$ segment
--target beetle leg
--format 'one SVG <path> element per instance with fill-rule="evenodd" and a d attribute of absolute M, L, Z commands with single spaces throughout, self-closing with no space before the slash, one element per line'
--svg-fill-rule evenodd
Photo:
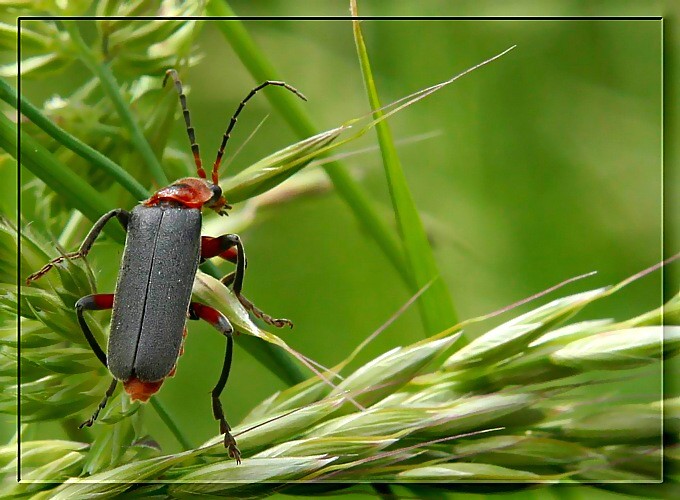
<path fill-rule="evenodd" d="M 129 219 L 129 212 L 122 209 L 114 209 L 101 217 L 94 225 L 82 243 L 78 251 L 64 254 L 50 261 L 38 271 L 28 276 L 26 280 L 27 285 L 46 274 L 53 266 L 67 260 L 85 257 L 90 250 L 96 239 L 101 232 L 108 221 L 114 217 L 116 217 L 126 231 Z"/>
<path fill-rule="evenodd" d="M 215 238 L 202 236 L 201 253 L 202 259 L 218 256 L 236 264 L 236 270 L 222 278 L 221 281 L 227 287 L 231 285 L 233 291 L 245 309 L 268 324 L 278 327 L 288 326 L 292 328 L 293 324 L 290 320 L 283 318 L 275 318 L 269 315 L 260 309 L 242 294 L 243 281 L 247 265 L 247 261 L 242 242 L 239 236 L 235 234 L 227 234 Z"/>
<path fill-rule="evenodd" d="M 262 320 L 266 323 L 281 328 L 285 326 L 293 327 L 292 321 L 284 318 L 275 318 L 260 309 L 242 294 L 238 293 L 236 296 L 245 309 L 253 313 L 253 315 Z M 236 271 L 235 271 L 223 277 L 220 281 L 228 288 L 234 281 L 236 276 Z"/>
<path fill-rule="evenodd" d="M 236 235 L 227 234 L 217 237 L 201 236 L 201 260 L 218 256 L 235 264 L 237 263 L 237 259 L 238 257 L 235 239 L 231 237 Z"/>
<path fill-rule="evenodd" d="M 88 295 L 83 297 L 76 302 L 75 307 L 78 321 L 88 343 L 95 354 L 105 367 L 107 365 L 107 357 L 95 338 L 88 326 L 83 316 L 83 310 L 100 310 L 111 309 L 113 305 L 114 294 L 96 294 L 94 295 Z"/>
<path fill-rule="evenodd" d="M 233 351 L 233 329 L 229 321 L 222 313 L 211 307 L 195 302 L 191 302 L 189 308 L 189 315 L 190 319 L 202 319 L 210 324 L 227 338 L 227 342 L 224 361 L 220 377 L 216 385 L 212 391 L 212 406 L 214 418 L 220 422 L 220 433 L 225 435 L 224 444 L 228 451 L 230 457 L 234 458 L 239 463 L 241 463 L 241 455 L 234 438 L 230 433 L 231 429 L 226 420 L 221 402 L 219 398 L 226 384 L 229 374 L 231 366 Z"/>
<path fill-rule="evenodd" d="M 109 399 L 113 394 L 117 385 L 117 381 L 114 377 L 109 387 L 106 392 L 104 397 L 91 417 L 87 420 L 81 424 L 80 424 L 78 428 L 81 429 L 86 426 L 91 427 L 98 416 L 101 410 L 104 409 Z"/>
<path fill-rule="evenodd" d="M 86 339 L 91 348 L 99 360 L 107 367 L 107 357 L 98 343 L 87 324 L 83 315 L 83 310 L 100 310 L 111 309 L 113 305 L 114 294 L 97 294 L 83 297 L 77 301 L 75 307 L 78 321 Z M 118 381 L 114 378 L 106 392 L 104 397 L 91 417 L 80 425 L 79 428 L 88 427 L 92 426 L 101 411 L 106 405 L 109 398 L 113 395 Z"/>

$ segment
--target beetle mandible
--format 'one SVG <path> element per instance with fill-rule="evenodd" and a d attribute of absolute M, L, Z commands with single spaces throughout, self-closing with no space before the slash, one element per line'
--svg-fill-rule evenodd
<path fill-rule="evenodd" d="M 280 86 L 306 101 L 305 96 L 287 83 L 279 81 L 266 81 L 254 88 L 239 104 L 223 136 L 212 170 L 211 181 L 207 181 L 179 76 L 174 69 L 169 69 L 164 77 L 163 87 L 171 77 L 179 97 L 198 177 L 180 179 L 158 191 L 130 211 L 115 209 L 102 216 L 94 225 L 77 251 L 55 258 L 25 280 L 28 285 L 65 260 L 85 257 L 107 222 L 116 217 L 127 233 L 121 266 L 114 294 L 87 295 L 78 300 L 75 306 L 78 321 L 88 343 L 97 357 L 113 375 L 113 380 L 92 417 L 79 426 L 91 426 L 114 392 L 118 381 L 122 381 L 125 390 L 132 400 L 146 401 L 159 390 L 165 378 L 173 376 L 186 334 L 186 319 L 205 320 L 226 337 L 226 350 L 220 378 L 212 391 L 212 409 L 214 417 L 219 423 L 229 455 L 239 463 L 241 455 L 224 414 L 220 397 L 229 376 L 233 349 L 232 326 L 224 314 L 214 308 L 191 300 L 192 287 L 199 263 L 209 258 L 218 256 L 235 264 L 235 270 L 220 280 L 224 285 L 231 288 L 242 305 L 260 319 L 276 327 L 293 326 L 290 320 L 273 318 L 258 308 L 242 294 L 246 258 L 241 238 L 234 233 L 215 237 L 201 236 L 202 217 L 201 208 L 207 207 L 224 216 L 230 208 L 219 185 L 218 172 L 226 146 L 239 115 L 249 100 L 265 86 Z M 112 309 L 111 325 L 106 354 L 101 348 L 84 319 L 83 311 Z"/>

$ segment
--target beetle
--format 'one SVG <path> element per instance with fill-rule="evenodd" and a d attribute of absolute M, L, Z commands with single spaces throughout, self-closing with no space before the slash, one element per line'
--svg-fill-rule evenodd
<path fill-rule="evenodd" d="M 226 384 L 231 367 L 233 346 L 232 326 L 224 314 L 214 308 L 191 300 L 192 287 L 199 263 L 209 258 L 218 256 L 235 264 L 235 270 L 220 280 L 232 291 L 246 309 L 265 322 L 276 327 L 292 326 L 291 320 L 274 318 L 258 308 L 242 294 L 244 276 L 247 263 L 243 244 L 238 234 L 227 234 L 217 237 L 201 236 L 202 208 L 208 208 L 224 216 L 230 208 L 219 185 L 218 172 L 226 146 L 239 115 L 249 100 L 259 91 L 268 86 L 280 86 L 306 101 L 305 96 L 285 82 L 268 80 L 257 86 L 242 100 L 231 118 L 217 153 L 210 182 L 204 170 L 181 83 L 176 70 L 168 69 L 164 77 L 163 87 L 171 77 L 179 97 L 198 177 L 182 178 L 156 192 L 130 211 L 118 208 L 103 215 L 94 225 L 76 252 L 67 253 L 52 260 L 25 280 L 27 285 L 43 276 L 54 266 L 66 260 L 86 257 L 103 227 L 115 217 L 126 231 L 126 239 L 121 266 L 114 294 L 88 294 L 74 304 L 78 322 L 91 349 L 113 376 L 113 380 L 91 418 L 81 424 L 79 428 L 92 426 L 121 380 L 130 399 L 145 402 L 158 391 L 166 378 L 174 375 L 177 361 L 183 350 L 187 319 L 206 321 L 226 337 L 226 349 L 220 377 L 211 394 L 213 416 L 218 421 L 229 456 L 240 463 L 241 455 L 226 418 L 219 398 Z M 111 325 L 106 354 L 98 343 L 87 324 L 83 311 L 112 309 Z"/>

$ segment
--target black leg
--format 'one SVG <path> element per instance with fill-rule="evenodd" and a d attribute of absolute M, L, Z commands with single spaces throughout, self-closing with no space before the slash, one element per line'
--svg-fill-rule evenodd
<path fill-rule="evenodd" d="M 77 301 L 75 306 L 78 321 L 85 337 L 92 350 L 103 365 L 107 367 L 107 357 L 95 338 L 85 320 L 83 314 L 83 310 L 103 310 L 112 308 L 114 295 L 112 294 L 97 294 L 83 297 Z M 117 384 L 117 380 L 113 379 L 104 397 L 91 417 L 91 418 L 81 424 L 78 428 L 91 427 L 101 411 L 106 405 L 109 399 L 113 394 Z"/>
<path fill-rule="evenodd" d="M 103 229 L 107 222 L 115 216 L 126 231 L 130 213 L 122 209 L 114 209 L 101 217 L 94 225 L 81 245 L 78 251 L 65 254 L 54 259 L 49 262 L 38 271 L 30 275 L 26 280 L 27 285 L 46 274 L 53 266 L 68 259 L 73 259 L 85 257 L 90 250 L 94 242 Z"/>
<path fill-rule="evenodd" d="M 94 295 L 88 295 L 83 297 L 76 302 L 75 307 L 78 321 L 88 343 L 95 354 L 104 366 L 108 367 L 106 354 L 99 345 L 84 319 L 83 310 L 104 310 L 113 308 L 113 294 L 96 294 Z"/>
<path fill-rule="evenodd" d="M 226 420 L 221 402 L 219 398 L 225 386 L 229 376 L 233 354 L 233 329 L 227 318 L 220 312 L 213 308 L 196 302 L 191 302 L 189 309 L 189 313 L 190 319 L 201 319 L 209 323 L 223 335 L 226 337 L 227 341 L 224 361 L 221 373 L 219 379 L 212 392 L 212 408 L 214 418 L 219 421 L 220 427 L 220 433 L 225 435 L 224 440 L 224 444 L 228 451 L 230 457 L 234 458 L 240 465 L 241 461 L 241 455 L 234 438 L 231 434 L 231 428 Z"/>
<path fill-rule="evenodd" d="M 86 426 L 91 427 L 97 418 L 101 410 L 104 409 L 109 399 L 113 394 L 117 385 L 117 380 L 114 378 L 106 392 L 104 397 L 91 417 L 83 423 L 79 425 L 79 430 Z"/>

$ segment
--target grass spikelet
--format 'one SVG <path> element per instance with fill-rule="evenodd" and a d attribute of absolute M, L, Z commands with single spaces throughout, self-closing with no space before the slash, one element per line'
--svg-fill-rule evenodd
<path fill-rule="evenodd" d="M 624 374 L 640 365 L 659 364 L 660 326 L 629 327 L 630 321 L 595 320 L 558 326 L 576 311 L 602 296 L 601 289 L 555 300 L 483 334 L 480 338 L 505 338 L 508 331 L 516 353 L 503 360 L 499 351 L 480 349 L 478 358 L 470 356 L 476 342 L 462 348 L 469 353 L 455 369 L 447 353 L 460 333 L 458 327 L 410 346 L 395 348 L 354 370 L 332 390 L 316 376 L 270 398 L 233 430 L 243 453 L 243 465 L 228 461 L 219 436 L 188 452 L 164 455 L 157 448 L 133 444 L 140 440 L 123 414 L 137 409 L 115 407 L 103 420 L 115 422 L 124 437 L 115 444 L 111 433 L 102 433 L 89 448 L 82 443 L 34 442 L 23 464 L 28 478 L 87 474 L 54 489 L 43 483 L 31 483 L 31 491 L 50 491 L 50 496 L 90 498 L 127 492 L 131 481 L 161 481 L 152 491 L 177 496 L 202 494 L 261 495 L 273 492 L 275 484 L 292 480 L 317 484 L 330 480 L 431 481 L 477 481 L 524 482 L 569 480 L 652 479 L 660 477 L 660 401 L 632 403 L 605 396 L 599 401 L 580 401 L 578 377 L 588 377 L 589 383 L 616 383 L 617 379 L 592 377 L 601 358 L 606 368 Z M 547 374 L 532 384 L 518 386 L 491 373 L 521 361 L 523 354 L 548 367 L 566 363 L 576 372 Z M 54 383 L 78 376 L 89 366 L 78 351 L 56 351 L 53 359 L 33 359 L 34 369 L 51 370 Z M 51 418 L 68 409 L 50 404 L 34 407 L 35 418 Z M 676 400 L 666 401 L 669 430 L 673 427 Z M 668 329 L 669 353 L 675 354 L 676 326 Z M 347 392 L 362 402 L 363 409 L 347 404 Z M 58 472 L 46 457 L 57 455 L 61 466 Z M 82 391 L 72 379 L 62 390 Z M 515 335 L 526 327 L 535 333 Z M 70 373 L 58 360 L 73 365 Z M 39 387 L 46 382 L 39 378 L 31 383 Z M 280 342 L 275 336 L 266 336 L 267 341 Z M 242 326 L 252 328 L 243 315 Z M 53 414 L 40 414 L 50 408 Z"/>

